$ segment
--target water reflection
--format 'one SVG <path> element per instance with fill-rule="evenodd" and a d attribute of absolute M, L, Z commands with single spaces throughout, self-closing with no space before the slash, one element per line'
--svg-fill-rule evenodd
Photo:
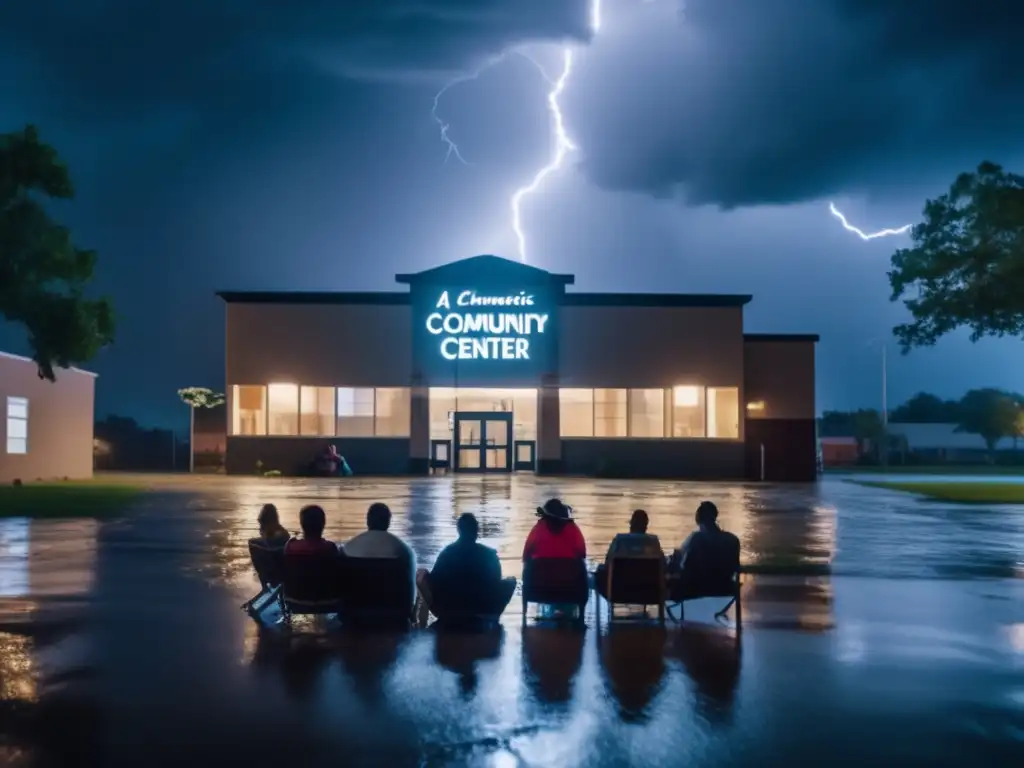
<path fill-rule="evenodd" d="M 666 651 L 670 657 L 679 660 L 694 686 L 694 707 L 697 715 L 711 723 L 722 723 L 731 721 L 740 678 L 742 647 L 733 634 L 714 627 L 689 627 L 685 630 L 673 634 Z"/>
<path fill-rule="evenodd" d="M 435 636 L 435 661 L 442 668 L 455 673 L 458 677 L 460 693 L 467 698 L 475 693 L 479 684 L 478 665 L 483 661 L 500 658 L 504 637 L 504 629 L 499 626 L 487 631 L 478 632 L 449 630 L 435 624 L 432 631 Z"/>
<path fill-rule="evenodd" d="M 578 627 L 527 626 L 522 629 L 522 653 L 523 675 L 527 689 L 532 699 L 555 708 L 565 708 L 573 699 L 573 682 L 582 665 L 586 633 Z"/>
<path fill-rule="evenodd" d="M 625 723 L 645 723 L 650 717 L 650 709 L 661 688 L 665 670 L 665 646 L 667 634 L 664 627 L 649 625 L 621 625 L 609 627 L 606 635 L 599 639 L 600 659 L 612 697 L 617 705 L 619 716 Z"/>
<path fill-rule="evenodd" d="M 90 593 L 94 587 L 98 523 L 94 520 L 30 520 L 23 518 L 0 519 L 0 599 L 31 597 L 35 599 L 76 597 Z"/>

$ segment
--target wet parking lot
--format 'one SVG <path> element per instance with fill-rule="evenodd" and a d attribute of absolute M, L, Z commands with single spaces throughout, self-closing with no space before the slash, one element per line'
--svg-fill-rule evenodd
<path fill-rule="evenodd" d="M 0 763 L 18 765 L 128 765 L 245 764 L 437 766 L 808 765 L 1020 765 L 1024 739 L 1024 508 L 954 507 L 829 479 L 816 486 L 753 486 L 526 477 L 320 481 L 242 478 L 151 479 L 155 490 L 123 521 L 0 521 Z M 665 628 L 638 619 L 609 628 L 590 603 L 584 631 L 521 620 L 521 603 L 514 599 L 500 633 L 449 636 L 429 630 L 400 635 L 361 635 L 303 621 L 291 635 L 258 627 L 237 606 L 257 591 L 245 547 L 261 503 L 277 503 L 286 527 L 295 530 L 300 506 L 318 502 L 328 513 L 327 537 L 343 542 L 363 528 L 366 506 L 379 499 L 393 506 L 395 532 L 407 539 L 425 566 L 454 535 L 454 519 L 464 511 L 478 514 L 484 542 L 500 551 L 506 575 L 521 575 L 519 556 L 537 504 L 555 494 L 572 503 L 595 562 L 635 507 L 646 508 L 666 550 L 677 545 L 692 528 L 693 510 L 703 497 L 719 504 L 722 525 L 740 536 L 746 568 L 742 644 L 732 627 L 712 620 L 720 600 L 688 606 L 686 623 Z"/>

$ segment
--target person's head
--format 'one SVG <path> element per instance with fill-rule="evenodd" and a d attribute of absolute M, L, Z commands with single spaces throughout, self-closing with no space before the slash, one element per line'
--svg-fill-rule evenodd
<path fill-rule="evenodd" d="M 275 505 L 267 503 L 263 505 L 258 516 L 258 523 L 261 534 L 266 534 L 275 532 L 281 528 L 278 511 Z"/>
<path fill-rule="evenodd" d="M 648 514 L 643 509 L 637 509 L 632 514 L 629 527 L 630 533 L 635 534 L 645 534 L 647 531 L 649 520 Z"/>
<path fill-rule="evenodd" d="M 572 508 L 557 498 L 552 498 L 545 502 L 543 506 L 537 508 L 537 514 L 552 531 L 558 532 L 572 521 Z"/>
<path fill-rule="evenodd" d="M 475 542 L 479 534 L 479 524 L 477 519 L 473 513 L 463 513 L 457 520 L 456 524 L 458 535 L 460 540 Z"/>
<path fill-rule="evenodd" d="M 326 516 L 324 511 L 319 505 L 307 505 L 301 509 L 299 517 L 300 526 L 306 539 L 319 539 L 322 537 L 326 522 Z"/>
<path fill-rule="evenodd" d="M 716 506 L 713 502 L 705 500 L 699 504 L 696 514 L 696 521 L 699 526 L 715 526 L 717 523 L 718 511 Z"/>
<path fill-rule="evenodd" d="M 390 509 L 386 504 L 380 502 L 376 502 L 370 505 L 367 514 L 367 526 L 368 530 L 377 531 L 387 531 L 390 525 L 392 515 Z"/>

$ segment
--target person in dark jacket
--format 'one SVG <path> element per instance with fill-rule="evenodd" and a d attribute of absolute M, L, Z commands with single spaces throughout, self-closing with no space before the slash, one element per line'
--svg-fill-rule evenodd
<path fill-rule="evenodd" d="M 441 551 L 431 572 L 419 571 L 417 581 L 422 600 L 439 620 L 478 619 L 497 619 L 511 601 L 517 583 L 514 577 L 503 577 L 500 561 L 495 550 L 478 542 L 479 524 L 473 513 L 464 513 L 457 520 L 458 539 Z M 420 613 L 421 624 L 425 617 Z"/>

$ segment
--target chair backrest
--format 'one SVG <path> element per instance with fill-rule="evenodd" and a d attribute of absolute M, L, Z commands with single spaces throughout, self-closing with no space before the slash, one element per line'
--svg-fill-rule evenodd
<path fill-rule="evenodd" d="M 715 533 L 698 533 L 694 539 L 684 565 L 684 571 L 689 582 L 708 590 L 727 590 L 734 582 L 740 568 L 740 541 L 733 533 L 722 531 Z"/>
<path fill-rule="evenodd" d="M 337 551 L 326 550 L 313 553 L 297 553 L 286 549 L 283 556 L 283 593 L 286 600 L 293 600 L 310 603 L 336 601 L 342 597 L 340 574 L 341 557 Z"/>
<path fill-rule="evenodd" d="M 408 621 L 412 615 L 415 593 L 414 583 L 409 562 L 402 558 L 372 558 L 346 557 L 341 560 L 341 573 L 343 604 L 343 620 L 352 621 Z"/>
<path fill-rule="evenodd" d="M 642 605 L 660 605 L 665 601 L 666 593 L 665 566 L 663 558 L 613 558 L 608 564 L 609 581 L 608 588 L 608 598 L 611 603 Z"/>
<path fill-rule="evenodd" d="M 248 546 L 252 563 L 261 584 L 264 588 L 277 586 L 283 582 L 283 545 L 276 547 L 269 547 L 257 540 L 250 540 Z"/>
<path fill-rule="evenodd" d="M 537 558 L 528 560 L 524 563 L 523 578 L 523 598 L 528 602 L 551 604 L 568 603 L 579 603 L 586 600 L 589 590 L 589 580 L 585 561 L 579 559 L 563 558 Z"/>

